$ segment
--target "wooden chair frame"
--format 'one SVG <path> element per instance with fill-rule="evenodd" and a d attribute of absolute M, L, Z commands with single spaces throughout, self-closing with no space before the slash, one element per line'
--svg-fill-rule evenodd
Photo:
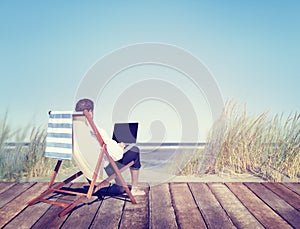
<path fill-rule="evenodd" d="M 28 205 L 30 206 L 39 202 L 42 202 L 63 207 L 64 208 L 59 214 L 59 218 L 67 214 L 75 207 L 80 203 L 86 200 L 91 198 L 93 194 L 100 190 L 103 187 L 108 185 L 111 180 L 117 177 L 120 181 L 128 196 L 133 204 L 137 203 L 135 199 L 122 176 L 121 173 L 131 166 L 135 163 L 132 161 L 120 169 L 117 166 L 115 162 L 108 153 L 107 150 L 106 145 L 103 140 L 90 114 L 87 110 L 84 110 L 83 113 L 87 119 L 89 124 L 93 131 L 99 143 L 103 147 L 99 154 L 96 166 L 91 181 L 89 181 L 89 187 L 86 193 L 79 192 L 62 189 L 65 185 L 71 182 L 75 179 L 83 175 L 82 171 L 77 172 L 63 181 L 56 184 L 54 184 L 55 179 L 57 175 L 62 162 L 62 160 L 58 160 L 48 186 L 47 190 L 29 202 Z M 96 182 L 99 172 L 104 155 L 108 158 L 109 163 L 110 163 L 115 173 L 106 178 L 96 185 Z M 47 197 L 53 193 L 58 193 L 69 194 L 79 196 L 71 203 L 64 203 L 64 202 L 48 200 Z"/>

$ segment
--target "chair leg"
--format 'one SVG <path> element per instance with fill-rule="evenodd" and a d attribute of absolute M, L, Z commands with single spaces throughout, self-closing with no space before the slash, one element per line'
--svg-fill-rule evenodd
<path fill-rule="evenodd" d="M 109 184 L 109 180 L 110 182 L 111 180 L 116 178 L 116 173 L 114 173 L 99 183 L 96 187 L 94 191 L 95 193 L 101 189 L 103 187 L 108 184 Z M 119 170 L 120 172 L 121 173 L 125 171 L 127 169 L 135 163 L 132 160 L 131 162 L 127 164 L 127 165 L 123 167 Z"/>
<path fill-rule="evenodd" d="M 67 214 L 80 203 L 84 201 L 86 198 L 86 196 L 81 196 L 69 205 L 62 211 L 59 213 L 59 217 L 62 217 Z"/>
<path fill-rule="evenodd" d="M 28 204 L 30 206 L 38 202 L 46 196 L 50 194 L 53 191 L 51 190 L 50 192 L 50 189 L 52 186 L 54 182 L 59 170 L 62 163 L 62 160 L 58 160 L 57 162 L 51 178 L 49 182 L 47 190 L 45 190 L 42 194 L 35 198 L 31 200 Z"/>
<path fill-rule="evenodd" d="M 71 176 L 63 181 L 57 184 L 52 187 L 49 188 L 37 197 L 32 200 L 28 203 L 29 206 L 34 204 L 38 202 L 43 200 L 43 198 L 54 192 L 58 191 L 56 190 L 62 188 L 63 186 L 69 183 L 83 174 L 81 171 L 80 171 L 75 174 Z"/>
<path fill-rule="evenodd" d="M 103 149 L 102 149 L 98 158 L 96 166 L 94 172 L 87 195 L 87 198 L 90 199 L 93 193 L 94 188 L 98 175 L 101 165 L 104 155 L 104 151 L 106 150 L 103 146 Z"/>
<path fill-rule="evenodd" d="M 58 173 L 58 171 L 61 165 L 62 161 L 63 160 L 58 160 L 56 165 L 52 176 L 49 183 L 48 188 L 50 188 L 53 184 Z"/>
<path fill-rule="evenodd" d="M 113 158 L 109 158 L 112 160 L 110 162 L 115 172 L 116 176 L 120 181 L 122 185 L 130 199 L 133 204 L 136 204 L 137 203 L 131 192 L 128 187 L 118 168 L 116 164 L 112 159 Z"/>

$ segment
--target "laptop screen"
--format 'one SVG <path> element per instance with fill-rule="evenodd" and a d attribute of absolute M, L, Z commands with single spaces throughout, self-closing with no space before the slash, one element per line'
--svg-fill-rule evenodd
<path fill-rule="evenodd" d="M 135 143 L 136 143 L 137 138 L 138 124 L 139 123 L 115 123 L 114 128 L 113 135 L 112 139 L 119 143 L 119 142 L 123 142 L 128 144 Z"/>

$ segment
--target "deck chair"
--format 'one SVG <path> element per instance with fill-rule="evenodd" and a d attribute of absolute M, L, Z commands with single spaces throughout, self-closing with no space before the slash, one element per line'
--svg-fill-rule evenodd
<path fill-rule="evenodd" d="M 47 190 L 42 193 L 28 203 L 29 206 L 37 203 L 42 202 L 63 207 L 63 209 L 59 214 L 59 218 L 67 214 L 75 207 L 79 204 L 88 199 L 103 187 L 108 186 L 111 180 L 117 178 L 119 179 L 125 191 L 133 204 L 137 203 L 121 174 L 124 171 L 128 168 L 133 165 L 133 161 L 129 163 L 120 169 L 118 167 L 107 151 L 106 145 L 101 136 L 91 116 L 87 110 L 80 112 L 49 112 L 49 118 L 47 138 L 46 149 L 46 156 L 58 159 L 52 176 L 49 182 Z M 81 170 L 61 182 L 54 183 L 63 159 L 72 159 L 72 156 L 80 169 Z M 66 185 L 83 175 L 87 178 L 88 188 L 86 192 L 72 191 L 65 188 Z M 60 193 L 70 195 L 77 195 L 74 201 L 70 203 L 66 203 L 58 201 L 53 201 L 48 198 L 55 193 Z M 112 167 L 115 173 L 104 179 L 102 175 L 103 171 L 101 167 L 104 157 L 105 156 Z"/>

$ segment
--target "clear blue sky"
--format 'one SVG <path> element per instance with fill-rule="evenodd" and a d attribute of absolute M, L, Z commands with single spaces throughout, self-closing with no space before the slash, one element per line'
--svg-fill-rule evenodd
<path fill-rule="evenodd" d="M 33 121 L 37 123 L 46 123 L 48 109 L 73 109 L 75 94 L 80 81 L 89 68 L 100 58 L 118 48 L 137 43 L 150 42 L 159 42 L 173 45 L 186 49 L 201 60 L 212 72 L 223 95 L 224 100 L 233 99 L 240 103 L 246 103 L 251 112 L 257 113 L 269 110 L 273 113 L 299 111 L 300 59 L 300 2 L 295 0 L 285 1 L 142 1 L 61 1 L 57 0 L 39 1 L 4 0 L 0 2 L 0 80 L 1 101 L 0 116 L 8 109 L 10 122 L 16 125 Z M 170 135 L 168 140 L 177 141 L 176 136 Z M 142 113 L 143 107 L 136 110 Z"/>

